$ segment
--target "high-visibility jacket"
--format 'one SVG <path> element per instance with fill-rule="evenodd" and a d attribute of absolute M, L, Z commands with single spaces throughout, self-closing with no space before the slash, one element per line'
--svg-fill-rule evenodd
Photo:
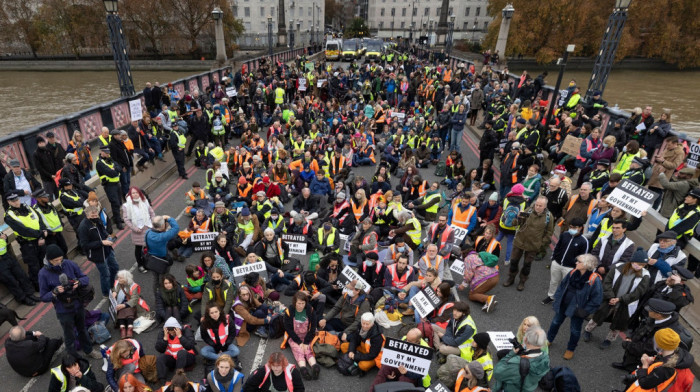
<path fill-rule="evenodd" d="M 200 225 L 196 220 L 196 217 L 193 217 L 192 220 L 193 225 L 199 225 L 199 228 L 195 230 L 195 233 L 206 233 L 210 232 L 209 228 L 210 224 L 210 219 L 206 218 Z"/>
<path fill-rule="evenodd" d="M 102 146 L 108 146 L 111 141 L 112 137 L 110 134 L 107 138 L 104 138 L 101 134 L 98 138 Z"/>
<path fill-rule="evenodd" d="M 586 144 L 586 151 L 589 152 L 593 149 L 593 144 L 591 140 L 591 139 L 586 138 L 584 140 Z M 581 163 L 585 163 L 588 159 L 578 154 L 576 158 L 576 160 L 580 161 Z"/>
<path fill-rule="evenodd" d="M 238 192 L 238 197 L 245 198 L 247 198 L 253 188 L 251 184 L 247 183 L 246 183 L 244 188 L 241 188 L 240 184 L 237 188 Z"/>
<path fill-rule="evenodd" d="M 139 296 L 138 305 L 145 311 L 150 311 L 150 308 L 144 299 L 140 296 L 141 290 L 140 286 L 136 283 L 134 281 L 129 288 L 129 292 L 128 294 L 130 297 L 135 295 Z M 119 288 L 119 284 L 118 280 L 115 280 L 114 285 L 115 292 Z"/>
<path fill-rule="evenodd" d="M 170 356 L 176 359 L 177 357 L 177 353 L 182 350 L 185 350 L 184 348 L 181 343 L 179 337 L 176 336 L 171 338 L 170 334 L 166 334 L 168 343 L 165 354 Z M 189 353 L 194 354 L 194 350 L 186 350 Z"/>
<path fill-rule="evenodd" d="M 425 256 L 421 257 L 420 261 L 421 260 L 425 263 L 426 267 L 426 269 L 433 268 L 437 271 L 439 270 L 440 265 L 443 261 L 444 260 L 442 256 L 438 254 L 435 258 L 435 265 L 431 262 L 427 254 Z M 423 274 L 419 272 L 419 279 L 424 279 L 424 278 Z"/>
<path fill-rule="evenodd" d="M 68 380 L 61 368 L 61 364 L 51 369 L 51 373 L 53 377 L 55 377 L 60 383 L 61 381 L 61 387 L 60 392 L 67 392 L 68 388 Z M 91 370 L 89 366 L 84 373 L 83 374 L 83 375 L 87 374 Z"/>
<path fill-rule="evenodd" d="M 437 316 L 438 317 L 442 317 L 444 313 L 446 310 L 451 308 L 454 306 L 454 302 L 448 302 L 444 304 L 438 309 Z M 444 329 L 446 328 L 449 321 L 450 320 L 447 320 L 443 322 L 435 322 L 435 324 Z M 426 282 L 422 284 L 426 285 Z"/>
<path fill-rule="evenodd" d="M 356 222 L 359 223 L 363 216 L 366 208 L 367 206 L 368 200 L 366 199 L 358 206 L 353 198 L 350 203 Z"/>
<path fill-rule="evenodd" d="M 472 328 L 474 332 L 472 336 L 460 345 L 458 347 L 460 351 L 460 357 L 468 361 L 472 360 L 473 351 L 471 349 L 473 341 L 473 336 L 477 333 L 477 329 L 476 325 L 471 316 L 472 315 L 467 315 L 457 326 L 453 332 L 454 336 L 456 336 L 459 330 L 468 326 Z"/>
<path fill-rule="evenodd" d="M 256 211 L 259 212 L 266 206 L 267 206 L 271 207 L 263 214 L 265 220 L 266 219 L 270 217 L 273 206 L 269 199 L 266 199 L 264 202 L 260 203 L 261 202 L 256 203 Z"/>
<path fill-rule="evenodd" d="M 275 104 L 277 104 L 279 105 L 284 103 L 284 98 L 285 90 L 281 87 L 277 87 L 275 90 Z"/>
<path fill-rule="evenodd" d="M 392 264 L 387 267 L 390 273 L 392 281 L 392 286 L 398 289 L 402 289 L 408 284 L 407 280 L 409 276 L 413 273 L 413 266 L 407 266 L 402 276 L 398 276 L 397 269 L 397 264 Z"/>
<path fill-rule="evenodd" d="M 350 205 L 347 200 L 345 200 L 339 205 L 336 203 L 334 203 L 333 208 L 333 212 L 331 216 L 333 218 L 338 219 L 340 225 L 342 225 L 349 214 L 347 212 L 341 216 L 339 214 L 343 211 L 350 207 Z"/>
<path fill-rule="evenodd" d="M 675 370 L 673 376 L 663 382 L 659 385 L 652 389 L 645 389 L 640 386 L 637 379 L 625 392 L 641 392 L 645 391 L 656 392 L 663 392 L 668 391 L 670 387 L 674 384 L 677 374 Z M 648 374 L 652 373 L 654 369 L 664 364 L 661 362 L 653 362 L 648 368 L 646 372 Z"/>
<path fill-rule="evenodd" d="M 594 240 L 593 247 L 595 247 L 600 241 L 600 239 L 609 235 L 612 233 L 612 227 L 613 221 L 614 219 L 610 216 L 606 216 L 608 217 L 603 218 L 599 226 L 600 227 L 600 231 L 598 237 Z"/>
<path fill-rule="evenodd" d="M 31 208 L 28 208 L 30 214 L 24 215 L 18 215 L 12 208 L 7 210 L 7 214 L 11 217 L 16 221 L 20 223 L 24 226 L 31 229 L 39 231 L 40 229 L 40 223 L 38 214 Z M 33 237 L 26 237 L 21 235 L 15 231 L 14 233 L 16 237 L 18 237 L 30 241 L 37 239 Z"/>
<path fill-rule="evenodd" d="M 178 130 L 173 129 L 171 137 L 174 135 L 177 137 L 177 147 L 180 149 L 184 149 L 186 145 L 187 138 L 185 137 L 183 132 Z"/>
<path fill-rule="evenodd" d="M 318 243 L 324 246 L 333 247 L 334 241 L 337 234 L 337 229 L 334 227 L 332 228 L 330 233 L 324 238 L 324 230 L 322 227 L 318 229 L 317 234 Z M 339 253 L 340 249 L 338 247 L 334 249 L 334 253 Z"/>
<path fill-rule="evenodd" d="M 681 217 L 679 213 L 680 208 L 676 208 L 671 216 L 668 221 L 667 225 L 669 230 L 673 230 L 675 226 L 686 220 L 691 218 L 696 219 L 698 214 L 700 211 L 697 207 L 693 209 L 684 216 Z M 692 236 L 697 223 L 691 227 L 683 233 L 678 233 L 677 239 L 679 239 L 685 235 Z"/>
<path fill-rule="evenodd" d="M 80 196 L 75 193 L 74 191 L 69 193 L 68 191 L 64 192 L 65 191 L 61 190 L 59 192 L 59 201 L 60 203 L 62 197 L 65 196 L 70 199 L 76 202 L 80 200 Z M 81 207 L 71 208 L 67 208 L 63 205 L 62 201 L 61 203 L 63 210 L 70 214 L 74 214 L 79 215 L 83 213 L 83 208 Z"/>
<path fill-rule="evenodd" d="M 374 236 L 375 238 L 375 243 L 374 248 L 362 251 L 366 254 L 370 252 L 373 252 L 378 253 L 378 239 L 379 241 L 378 235 L 375 231 L 371 231 L 365 235 L 362 240 L 362 245 L 367 245 L 371 242 L 371 237 Z"/>
<path fill-rule="evenodd" d="M 426 194 L 428 186 L 427 180 L 425 180 L 419 185 L 418 189 L 419 197 L 423 197 Z M 413 194 L 416 187 L 412 184 L 411 185 L 410 193 Z"/>
<path fill-rule="evenodd" d="M 500 242 L 496 240 L 496 239 L 492 237 L 487 246 L 486 251 L 488 253 L 493 253 L 494 250 L 499 246 L 500 246 Z M 483 241 L 484 240 L 484 236 L 478 236 L 475 242 L 475 249 L 478 249 L 479 246 L 482 240 Z"/>
<path fill-rule="evenodd" d="M 216 387 L 216 390 L 223 392 L 229 392 L 234 390 L 234 386 L 239 383 L 243 384 L 244 375 L 235 369 L 231 369 L 231 372 L 233 372 L 233 376 L 228 390 L 224 387 L 224 384 L 220 383 L 216 378 L 215 374 L 216 370 L 212 370 L 209 375 Z M 194 391 L 198 391 L 196 388 Z"/>
<path fill-rule="evenodd" d="M 229 329 L 231 324 L 230 322 L 230 318 L 227 313 L 225 316 L 225 322 L 220 322 L 217 329 L 215 334 L 215 331 L 211 329 L 207 329 L 206 332 L 213 342 L 218 342 L 223 345 L 227 341 L 229 334 Z"/>
<path fill-rule="evenodd" d="M 421 242 L 422 232 L 421 226 L 417 218 L 413 217 L 409 219 L 408 219 L 406 223 L 407 224 L 413 224 L 414 229 L 406 232 L 409 236 L 413 242 L 415 244 L 419 244 Z"/>
<path fill-rule="evenodd" d="M 452 70 L 447 69 L 444 71 L 443 78 L 443 82 L 444 82 L 448 83 L 452 81 Z"/>
<path fill-rule="evenodd" d="M 134 339 L 126 339 L 134 348 L 131 358 L 126 359 L 122 358 L 120 363 L 124 366 L 132 364 L 136 367 L 135 368 L 134 373 L 139 373 L 140 371 L 139 367 L 139 363 L 141 347 L 140 343 Z M 105 353 L 109 357 L 114 349 L 114 345 L 107 349 Z"/>
<path fill-rule="evenodd" d="M 464 210 L 461 209 L 459 205 L 454 207 L 451 223 L 452 224 L 466 230 L 469 226 L 472 218 L 477 211 L 476 207 L 470 205 Z"/>
<path fill-rule="evenodd" d="M 446 225 L 442 232 L 440 236 L 439 243 L 439 251 L 442 251 L 444 247 L 448 244 L 448 239 L 450 235 L 454 230 L 451 226 Z M 428 238 L 432 240 L 436 231 L 438 227 L 438 224 L 432 224 L 428 231 Z"/>
<path fill-rule="evenodd" d="M 437 213 L 439 209 L 442 197 L 440 193 L 434 193 L 424 198 L 424 204 L 428 204 L 437 198 L 438 200 L 437 202 L 426 209 L 426 212 L 433 213 Z"/>
<path fill-rule="evenodd" d="M 427 374 L 427 375 L 423 377 L 422 382 L 423 387 L 428 388 L 431 384 L 431 378 L 429 374 Z M 420 346 L 430 348 L 429 344 L 423 339 L 421 339 L 420 342 Z M 400 340 L 404 341 L 406 340 L 406 336 L 405 336 Z"/>
<path fill-rule="evenodd" d="M 280 238 L 279 237 L 275 243 L 279 257 L 281 261 L 284 260 L 285 256 L 284 251 L 282 244 L 282 239 Z M 263 249 L 266 253 L 266 248 L 268 244 L 267 245 L 266 241 L 262 241 L 261 243 L 263 247 Z"/>
<path fill-rule="evenodd" d="M 102 183 L 116 183 L 120 181 L 120 176 L 118 175 L 114 177 L 107 176 L 106 174 L 102 174 L 98 172 L 99 177 Z M 115 165 L 114 161 L 110 160 L 109 159 L 109 164 L 107 160 L 101 159 L 97 162 L 102 161 L 102 163 L 110 169 L 114 170 L 115 169 Z"/>
<path fill-rule="evenodd" d="M 491 391 L 487 388 L 485 388 L 478 386 L 473 387 L 475 388 L 470 388 L 465 384 L 464 388 L 462 388 L 462 383 L 466 376 L 466 372 L 462 367 L 458 373 L 455 385 L 454 392 L 486 392 Z"/>
<path fill-rule="evenodd" d="M 63 228 L 62 223 L 60 217 L 54 207 L 50 203 L 48 206 L 50 211 L 45 214 L 38 204 L 33 208 L 38 215 L 44 223 L 48 230 L 54 233 L 62 232 Z"/>
<path fill-rule="evenodd" d="M 292 374 L 292 370 L 296 367 L 289 363 L 284 370 L 285 381 L 287 386 L 287 392 L 293 392 L 294 388 Z M 264 365 L 265 374 L 262 381 L 259 386 L 260 389 L 263 386 L 269 377 L 271 370 L 269 364 Z"/>
<path fill-rule="evenodd" d="M 589 206 L 587 210 L 587 216 L 590 216 L 593 210 L 596 206 L 598 201 L 594 198 L 592 196 L 589 202 Z M 576 201 L 578 200 L 579 196 L 580 195 L 574 195 L 570 200 L 567 206 L 567 211 L 571 209 Z"/>

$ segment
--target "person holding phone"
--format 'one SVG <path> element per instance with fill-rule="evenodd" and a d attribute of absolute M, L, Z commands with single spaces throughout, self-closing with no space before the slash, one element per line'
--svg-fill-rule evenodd
<path fill-rule="evenodd" d="M 194 339 L 194 333 L 190 327 L 183 328 L 178 321 L 174 317 L 170 317 L 165 323 L 163 329 L 159 333 L 155 346 L 156 351 L 160 353 L 157 358 L 156 365 L 158 375 L 161 385 L 165 384 L 167 373 L 170 368 L 176 371 L 195 365 L 195 349 L 196 343 Z"/>

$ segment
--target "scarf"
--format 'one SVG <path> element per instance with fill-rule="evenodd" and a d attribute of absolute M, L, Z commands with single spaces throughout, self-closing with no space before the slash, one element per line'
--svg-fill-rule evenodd
<path fill-rule="evenodd" d="M 173 287 L 173 288 L 169 290 L 161 289 L 161 291 L 164 303 L 168 306 L 174 306 L 178 305 L 178 300 L 177 289 Z"/>
<path fill-rule="evenodd" d="M 148 201 L 144 200 L 140 200 L 138 203 L 134 204 L 130 196 L 127 196 L 125 204 L 126 218 L 131 221 L 134 226 L 139 229 L 145 227 L 152 228 L 152 224 L 149 212 L 149 205 Z"/>
<path fill-rule="evenodd" d="M 582 289 L 587 282 L 591 274 L 591 271 L 586 271 L 583 275 L 577 270 L 570 276 L 569 284 L 574 290 L 578 290 Z"/>

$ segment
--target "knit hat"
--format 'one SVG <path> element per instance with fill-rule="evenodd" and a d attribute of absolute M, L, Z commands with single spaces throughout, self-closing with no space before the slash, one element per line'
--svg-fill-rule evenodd
<path fill-rule="evenodd" d="M 660 349 L 665 350 L 675 350 L 679 346 L 680 342 L 680 335 L 670 328 L 664 328 L 657 331 L 654 335 L 654 339 L 656 344 Z"/>
<path fill-rule="evenodd" d="M 340 192 L 336 195 L 336 199 L 343 199 L 343 201 L 346 197 L 346 194 L 344 192 Z"/>
<path fill-rule="evenodd" d="M 222 201 L 218 201 L 215 203 L 215 207 L 225 207 L 225 203 Z"/>
<path fill-rule="evenodd" d="M 499 198 L 498 192 L 492 192 L 490 196 L 489 197 L 489 201 L 498 201 L 498 196 Z"/>
<path fill-rule="evenodd" d="M 52 260 L 64 256 L 62 249 L 55 244 L 50 244 L 46 249 L 46 259 L 48 260 Z"/>
<path fill-rule="evenodd" d="M 646 251 L 644 251 L 642 247 L 638 247 L 636 251 L 634 253 L 630 261 L 634 263 L 647 264 L 648 262 L 648 256 Z"/>
<path fill-rule="evenodd" d="M 485 350 L 488 349 L 488 346 L 491 340 L 490 341 L 490 336 L 485 332 L 481 332 L 474 335 L 473 338 L 477 345 L 477 347 L 481 348 Z"/>
<path fill-rule="evenodd" d="M 241 216 L 250 216 L 251 214 L 250 210 L 247 208 L 243 208 L 241 211 Z"/>
<path fill-rule="evenodd" d="M 512 187 L 511 192 L 513 194 L 518 195 L 522 195 L 524 191 L 524 186 L 521 184 L 516 184 Z"/>
<path fill-rule="evenodd" d="M 164 325 L 165 328 L 173 328 L 182 329 L 182 328 L 179 322 L 178 322 L 176 318 L 172 317 L 171 317 L 167 319 Z"/>
<path fill-rule="evenodd" d="M 468 363 L 467 367 L 469 371 L 475 379 L 479 380 L 483 379 L 484 375 L 484 370 L 482 364 L 477 361 L 473 361 L 469 363 Z"/>

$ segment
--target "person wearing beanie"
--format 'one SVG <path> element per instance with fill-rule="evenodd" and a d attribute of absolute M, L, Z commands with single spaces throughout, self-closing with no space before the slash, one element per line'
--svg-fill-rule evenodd
<path fill-rule="evenodd" d="M 570 337 L 563 357 L 566 361 L 572 359 L 580 338 L 582 325 L 586 317 L 598 309 L 603 299 L 602 279 L 595 271 L 598 262 L 596 257 L 590 254 L 585 254 L 577 257 L 575 268 L 566 275 L 554 294 L 553 308 L 555 313 L 547 334 L 548 343 L 554 342 L 560 328 L 566 318 L 570 318 Z"/>
<path fill-rule="evenodd" d="M 647 355 L 646 353 L 641 356 L 641 367 L 632 372 L 632 375 L 624 380 L 629 384 L 627 391 L 647 391 L 649 390 L 660 391 L 668 390 L 673 384 L 674 388 L 681 387 L 680 383 L 688 384 L 688 389 L 678 389 L 681 390 L 689 390 L 693 380 L 691 377 L 689 386 L 687 380 L 679 378 L 680 372 L 676 369 L 688 369 L 688 361 L 692 364 L 693 360 L 692 356 L 684 350 L 678 348 L 681 341 L 678 333 L 670 328 L 664 328 L 657 331 L 654 335 L 654 345 L 656 349 L 657 355 L 653 356 Z"/>
<path fill-rule="evenodd" d="M 478 228 L 474 231 L 474 235 L 485 230 L 486 226 L 490 224 L 494 226 L 493 234 L 497 236 L 498 230 L 496 229 L 499 225 L 500 219 L 502 212 L 502 207 L 500 202 L 499 204 L 499 196 L 498 192 L 492 192 L 487 201 L 481 204 L 477 212 Z M 499 244 L 499 250 L 500 248 L 500 242 Z"/>
<path fill-rule="evenodd" d="M 586 326 L 583 336 L 584 342 L 591 341 L 593 329 L 607 320 L 611 320 L 610 331 L 599 347 L 606 350 L 617 337 L 621 331 L 627 331 L 630 318 L 635 312 L 639 304 L 639 300 L 646 294 L 650 284 L 650 274 L 646 267 L 649 260 L 645 251 L 640 247 L 635 252 L 629 262 L 616 264 L 614 273 L 608 273 L 603 282 L 603 302 Z"/>
<path fill-rule="evenodd" d="M 475 360 L 466 364 L 457 374 L 454 391 L 457 392 L 476 392 L 489 391 L 488 386 L 488 380 L 486 372 L 482 364 Z"/>
<path fill-rule="evenodd" d="M 160 353 L 157 357 L 156 364 L 158 377 L 164 386 L 168 371 L 172 369 L 177 373 L 177 371 L 194 365 L 196 360 L 195 351 L 196 343 L 194 337 L 194 333 L 189 326 L 182 327 L 175 317 L 170 317 L 159 332 L 155 345 L 155 350 Z"/>
<path fill-rule="evenodd" d="M 553 298 L 557 288 L 563 277 L 576 267 L 577 257 L 584 254 L 588 253 L 591 247 L 587 238 L 582 235 L 585 223 L 584 219 L 578 217 L 573 219 L 568 231 L 562 232 L 556 245 L 552 253 L 550 269 L 550 283 L 547 297 L 541 303 L 547 305 L 553 302 Z"/>

